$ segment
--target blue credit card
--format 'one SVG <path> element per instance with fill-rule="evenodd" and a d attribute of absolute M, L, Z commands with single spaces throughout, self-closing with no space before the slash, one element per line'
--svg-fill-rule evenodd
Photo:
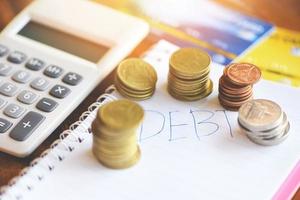
<path fill-rule="evenodd" d="M 186 33 L 203 41 L 205 41 L 221 49 L 234 54 L 239 55 L 250 46 L 271 30 L 273 27 L 272 25 L 266 22 L 246 16 L 240 14 L 235 12 L 227 14 L 230 15 L 230 21 L 225 18 L 217 18 L 214 16 L 207 16 L 214 20 L 208 20 L 204 23 L 202 25 L 200 20 L 198 24 L 187 24 L 179 26 L 178 28 Z M 214 15 L 213 13 L 210 14 Z"/>
<path fill-rule="evenodd" d="M 178 38 L 168 34 L 164 33 L 162 34 L 161 34 L 158 36 L 162 39 L 164 39 L 180 47 L 194 47 L 199 48 L 207 52 L 211 57 L 212 61 L 223 65 L 226 65 L 232 62 L 232 59 L 216 52 L 200 46 L 195 44 L 194 43 L 183 40 L 179 40 Z"/>
<path fill-rule="evenodd" d="M 135 2 L 143 13 L 145 15 L 168 26 L 172 27 L 183 32 L 187 35 L 206 43 L 206 46 L 201 46 L 204 48 L 209 52 L 215 62 L 222 64 L 227 64 L 237 56 L 244 52 L 247 48 L 267 34 L 273 29 L 273 25 L 256 18 L 244 15 L 240 13 L 226 8 L 220 5 L 210 1 L 198 1 L 192 0 L 180 1 L 156 0 L 149 3 L 145 0 L 141 0 Z M 170 40 L 180 46 L 185 45 L 193 46 L 193 42 L 187 42 L 179 41 L 182 39 L 168 37 L 164 39 Z M 224 56 L 214 51 L 214 49 L 218 49 L 224 51 Z M 172 32 L 167 33 L 172 35 Z M 198 47 L 202 45 L 197 44 Z M 206 48 L 208 44 L 210 47 Z"/>

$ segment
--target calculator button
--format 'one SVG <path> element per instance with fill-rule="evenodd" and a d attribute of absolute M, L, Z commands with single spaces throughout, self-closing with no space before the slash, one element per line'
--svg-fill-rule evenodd
<path fill-rule="evenodd" d="M 30 104 L 34 103 L 37 99 L 38 97 L 39 96 L 34 93 L 30 91 L 26 90 L 22 91 L 17 97 L 17 99 L 21 102 L 25 104 Z"/>
<path fill-rule="evenodd" d="M 47 67 L 44 72 L 45 75 L 50 77 L 52 78 L 56 78 L 60 76 L 63 72 L 63 69 L 60 67 L 53 65 L 51 65 Z"/>
<path fill-rule="evenodd" d="M 4 110 L 4 114 L 12 118 L 18 118 L 24 113 L 25 109 L 20 106 L 19 106 L 16 104 L 9 104 Z"/>
<path fill-rule="evenodd" d="M 32 112 L 27 113 L 19 123 L 12 129 L 9 136 L 13 139 L 19 141 L 23 141 L 27 139 L 42 122 L 44 121 L 45 117 L 42 115 L 38 113 L 34 112 L 30 111 Z"/>
<path fill-rule="evenodd" d="M 24 71 L 17 71 L 12 77 L 13 80 L 20 83 L 24 83 L 28 82 L 30 78 L 30 74 L 28 72 Z"/>
<path fill-rule="evenodd" d="M 0 92 L 2 95 L 9 96 L 9 97 L 14 96 L 17 92 L 18 88 L 14 85 L 10 83 L 6 82 L 7 83 L 2 84 L 0 88 Z"/>
<path fill-rule="evenodd" d="M 2 108 L 6 103 L 6 101 L 0 98 L 0 108 Z"/>
<path fill-rule="evenodd" d="M 9 65 L 5 63 L 0 63 L 0 76 L 6 76 L 10 75 L 10 74 L 12 71 L 12 67 Z"/>
<path fill-rule="evenodd" d="M 0 133 L 5 133 L 12 125 L 12 123 L 5 119 L 1 118 L 0 119 Z"/>
<path fill-rule="evenodd" d="M 7 58 L 7 60 L 13 63 L 18 64 L 23 63 L 21 62 L 25 61 L 26 57 L 27 56 L 23 53 L 19 51 L 14 51 L 12 52 L 11 52 Z"/>
<path fill-rule="evenodd" d="M 37 71 L 43 68 L 45 64 L 42 60 L 36 58 L 32 58 L 30 59 L 29 59 L 25 66 L 26 66 L 26 68 L 36 71 Z"/>
<path fill-rule="evenodd" d="M 1 57 L 7 54 L 8 52 L 8 48 L 2 45 L 0 45 L 0 57 Z"/>
<path fill-rule="evenodd" d="M 35 89 L 41 91 L 42 91 L 46 90 L 49 86 L 50 85 L 49 81 L 46 80 L 42 78 L 39 77 L 35 79 L 31 82 L 30 86 Z"/>
<path fill-rule="evenodd" d="M 67 96 L 69 94 L 71 90 L 68 88 L 64 86 L 60 85 L 56 85 L 50 90 L 50 94 L 55 97 L 58 98 L 63 98 Z"/>
<path fill-rule="evenodd" d="M 52 112 L 58 105 L 59 104 L 55 101 L 51 99 L 48 98 L 44 98 L 42 99 L 37 103 L 36 107 L 40 110 L 46 112 Z"/>
<path fill-rule="evenodd" d="M 82 80 L 82 76 L 79 75 L 79 74 L 71 72 L 68 73 L 64 76 L 62 81 L 67 84 L 72 85 L 76 85 Z"/>

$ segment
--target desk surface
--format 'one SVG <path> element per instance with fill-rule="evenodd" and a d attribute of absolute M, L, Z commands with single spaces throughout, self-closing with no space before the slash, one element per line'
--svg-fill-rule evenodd
<path fill-rule="evenodd" d="M 262 1 L 258 0 L 245 0 L 241 1 L 231 0 L 215 0 L 218 2 L 226 6 L 246 14 L 257 17 L 270 22 L 278 26 L 298 31 L 300 31 L 300 4 L 299 0 L 290 0 L 280 1 L 266 0 Z M 9 180 L 18 174 L 22 168 L 26 166 L 35 158 L 41 154 L 44 150 L 48 148 L 53 141 L 58 138 L 59 134 L 64 130 L 68 128 L 69 125 L 77 120 L 82 112 L 85 111 L 90 104 L 95 101 L 98 96 L 104 91 L 106 87 L 112 83 L 113 72 L 100 84 L 97 87 L 75 111 L 70 115 L 38 149 L 30 156 L 23 159 L 15 158 L 9 155 L 0 152 L 0 187 L 7 184 Z M 0 0 L 0 31 L 14 16 L 18 12 L 32 0 Z M 132 53 L 133 57 L 138 55 L 159 39 L 151 35 Z M 298 199 L 300 200 L 300 188 L 294 198 L 294 200 Z"/>

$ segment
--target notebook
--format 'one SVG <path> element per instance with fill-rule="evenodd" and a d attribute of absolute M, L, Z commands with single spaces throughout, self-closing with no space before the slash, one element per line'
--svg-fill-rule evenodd
<path fill-rule="evenodd" d="M 141 159 L 138 164 L 131 168 L 123 170 L 114 170 L 106 168 L 99 164 L 91 152 L 92 138 L 89 127 L 95 116 L 96 110 L 103 104 L 122 97 L 112 86 L 82 115 L 79 121 L 74 123 L 70 128 L 61 134 L 60 138 L 45 152 L 38 158 L 6 187 L 2 188 L 1 200 L 13 199 L 48 200 L 58 199 L 71 200 L 87 199 L 134 200 L 171 199 L 175 200 L 184 199 L 194 200 L 205 199 L 239 200 L 243 199 L 272 199 L 276 200 L 287 199 L 297 190 L 300 180 L 300 122 L 299 89 L 262 80 L 254 88 L 255 98 L 265 98 L 273 100 L 280 104 L 288 116 L 291 125 L 290 134 L 286 141 L 276 146 L 267 147 L 257 145 L 249 141 L 237 125 L 237 113 L 226 111 L 219 105 L 217 97 L 218 78 L 222 75 L 223 66 L 214 63 L 211 68 L 211 77 L 214 82 L 214 92 L 206 99 L 194 102 L 184 102 L 173 99 L 167 92 L 166 85 L 169 55 L 179 47 L 165 41 L 160 41 L 142 57 L 156 68 L 158 75 L 157 88 L 155 94 L 151 99 L 139 102 L 145 110 L 145 119 L 138 132 L 138 140 L 142 153 Z"/>

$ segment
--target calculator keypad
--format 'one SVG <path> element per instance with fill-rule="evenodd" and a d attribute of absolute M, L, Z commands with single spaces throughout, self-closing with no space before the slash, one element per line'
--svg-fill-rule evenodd
<path fill-rule="evenodd" d="M 10 137 L 18 141 L 23 141 L 27 139 L 42 122 L 44 121 L 45 117 L 42 115 L 36 112 L 31 111 L 27 113 L 12 130 L 10 133 Z"/>
<path fill-rule="evenodd" d="M 0 134 L 3 133 L 5 133 L 12 125 L 12 123 L 7 120 L 3 118 L 0 118 Z"/>
<path fill-rule="evenodd" d="M 78 84 L 81 80 L 82 78 L 83 77 L 79 75 L 79 74 L 71 72 L 67 73 L 63 78 L 62 81 L 65 83 L 73 86 Z"/>
<path fill-rule="evenodd" d="M 16 94 L 18 90 L 17 86 L 15 86 L 15 85 L 8 82 L 6 82 L 0 86 L 0 94 L 10 97 L 14 96 Z"/>
<path fill-rule="evenodd" d="M 53 65 L 51 65 L 47 67 L 44 72 L 45 75 L 52 78 L 57 78 L 63 73 L 63 69 L 60 67 Z"/>
<path fill-rule="evenodd" d="M 22 107 L 16 104 L 12 104 L 14 103 L 10 104 L 4 109 L 4 114 L 8 116 L 8 117 L 15 118 L 19 118 L 25 111 L 26 110 Z"/>
<path fill-rule="evenodd" d="M 58 98 L 62 99 L 63 98 L 64 98 L 69 94 L 71 90 L 68 88 L 64 86 L 60 85 L 56 85 L 50 90 L 50 94 L 55 97 Z"/>
<path fill-rule="evenodd" d="M 45 65 L 44 61 L 41 60 L 36 58 L 32 58 L 28 60 L 25 66 L 29 69 L 35 71 L 41 70 L 44 66 Z"/>
<path fill-rule="evenodd" d="M 2 45 L 0 45 L 0 57 L 1 57 L 7 54 L 8 52 L 8 48 Z"/>
<path fill-rule="evenodd" d="M 18 71 L 12 76 L 12 78 L 13 80 L 19 83 L 26 83 L 28 82 L 30 78 L 30 74 L 28 72 L 24 71 L 20 71 L 22 70 Z"/>
<path fill-rule="evenodd" d="M 82 81 L 83 77 L 75 72 L 68 72 L 64 74 L 64 69 L 59 66 L 50 64 L 46 67 L 46 62 L 36 57 L 31 57 L 27 60 L 27 55 L 20 51 L 11 51 L 5 46 L 0 44 L 0 107 L 1 111 L 4 115 L 0 119 L 0 135 L 7 132 L 12 139 L 19 141 L 25 141 L 46 118 L 48 113 L 53 112 L 59 105 L 60 99 L 66 98 L 71 93 L 71 89 L 70 89 L 64 85 L 68 85 L 74 87 Z M 57 78 L 57 84 L 53 84 L 52 78 Z M 27 107 L 30 105 L 34 105 L 36 111 L 32 110 L 32 107 Z M 22 64 L 24 66 L 18 66 L 14 64 Z M 2 99 L 1 95 L 6 97 Z M 43 72 L 39 72 L 44 68 Z M 47 98 L 51 96 L 54 98 Z"/>
<path fill-rule="evenodd" d="M 26 90 L 22 91 L 18 96 L 17 99 L 21 102 L 25 104 L 32 104 L 38 99 L 38 95 L 30 91 Z"/>
<path fill-rule="evenodd" d="M 52 112 L 58 105 L 59 104 L 55 101 L 51 99 L 47 98 L 43 98 L 37 103 L 36 107 L 40 110 L 46 112 Z"/>
<path fill-rule="evenodd" d="M 5 63 L 0 63 L 0 76 L 6 76 L 10 75 L 12 71 L 12 67 L 9 65 Z"/>
<path fill-rule="evenodd" d="M 0 98 L 0 108 L 2 108 L 6 103 L 6 101 Z"/>
<path fill-rule="evenodd" d="M 14 51 L 10 53 L 10 54 L 7 58 L 8 61 L 16 64 L 19 64 L 25 61 L 26 57 L 27 56 L 23 53 L 19 51 Z"/>
<path fill-rule="evenodd" d="M 31 82 L 30 86 L 33 88 L 37 90 L 42 91 L 46 90 L 49 86 L 50 84 L 48 80 L 47 82 L 47 80 L 40 77 L 39 77 L 35 79 Z"/>

